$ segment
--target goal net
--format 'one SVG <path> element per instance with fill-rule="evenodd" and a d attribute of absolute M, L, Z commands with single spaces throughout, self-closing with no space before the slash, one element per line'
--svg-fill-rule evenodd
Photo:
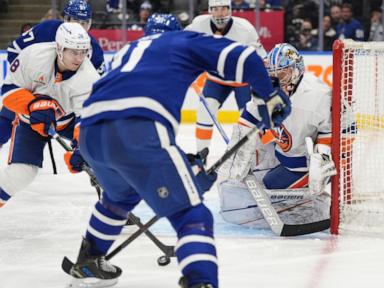
<path fill-rule="evenodd" d="M 332 180 L 331 232 L 335 234 L 347 232 L 363 232 L 384 234 L 384 42 L 355 42 L 351 40 L 338 40 L 334 43 L 333 52 L 333 78 L 332 129 L 333 133 L 332 148 L 334 158 L 338 173 Z"/>

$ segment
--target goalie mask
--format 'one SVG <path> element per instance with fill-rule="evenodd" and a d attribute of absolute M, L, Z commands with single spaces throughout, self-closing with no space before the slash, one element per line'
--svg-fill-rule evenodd
<path fill-rule="evenodd" d="M 275 77 L 279 79 L 280 85 L 282 89 L 286 90 L 286 92 L 292 92 L 301 79 L 304 73 L 305 68 L 303 58 L 296 49 L 296 48 L 291 45 L 286 43 L 281 43 L 283 44 L 278 44 L 268 53 L 266 61 L 266 67 L 270 77 Z"/>
<path fill-rule="evenodd" d="M 231 0 L 209 0 L 208 6 L 210 15 L 211 13 L 212 22 L 219 28 L 224 28 L 227 24 L 231 18 Z M 217 7 L 228 7 L 228 13 L 225 13 L 225 11 L 216 11 L 216 9 L 220 9 Z"/>

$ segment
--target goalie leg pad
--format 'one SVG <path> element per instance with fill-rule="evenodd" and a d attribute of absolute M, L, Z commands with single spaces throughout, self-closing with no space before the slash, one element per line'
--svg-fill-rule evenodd
<path fill-rule="evenodd" d="M 308 172 L 301 172 L 291 171 L 286 168 L 282 165 L 279 165 L 269 171 L 268 172 L 263 179 L 264 186 L 268 189 L 285 189 L 290 188 L 288 189 L 302 188 L 308 186 Z"/>
<path fill-rule="evenodd" d="M 184 277 L 186 277 L 190 286 L 189 287 L 202 283 L 211 284 L 215 287 L 218 287 L 218 275 L 217 258 L 215 244 L 213 236 L 213 218 L 211 213 L 204 204 L 200 204 L 176 213 L 168 217 L 173 227 L 177 231 L 178 241 L 175 250 L 179 265 Z"/>
<path fill-rule="evenodd" d="M 33 165 L 24 164 L 16 163 L 12 163 L 5 168 L 0 174 L 0 186 L 9 196 L 13 196 L 17 192 L 26 188 L 35 178 L 38 172 L 38 167 Z"/>

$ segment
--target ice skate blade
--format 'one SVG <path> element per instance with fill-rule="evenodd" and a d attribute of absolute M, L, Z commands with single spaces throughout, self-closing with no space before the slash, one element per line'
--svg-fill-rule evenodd
<path fill-rule="evenodd" d="M 67 288 L 98 288 L 111 287 L 117 284 L 118 280 L 119 279 L 110 279 L 106 280 L 97 278 L 82 278 L 80 279 L 76 278 L 72 278 L 70 282 L 66 287 Z"/>

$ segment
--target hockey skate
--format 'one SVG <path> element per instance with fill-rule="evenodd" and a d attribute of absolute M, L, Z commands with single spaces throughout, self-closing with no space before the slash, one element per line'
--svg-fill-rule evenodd
<path fill-rule="evenodd" d="M 188 281 L 186 277 L 181 277 L 180 281 L 179 279 L 179 284 L 181 288 L 215 288 L 210 284 L 206 284 L 202 283 L 200 284 L 196 284 L 192 286 L 188 286 Z"/>
<path fill-rule="evenodd" d="M 93 256 L 89 254 L 90 244 L 86 239 L 83 239 L 78 258 L 76 263 L 74 264 L 67 258 L 63 259 L 62 267 L 65 272 L 73 277 L 72 282 L 66 287 L 77 288 L 94 288 L 109 287 L 114 285 L 118 282 L 118 278 L 122 272 L 120 268 L 109 263 L 105 258 L 105 256 Z"/>

